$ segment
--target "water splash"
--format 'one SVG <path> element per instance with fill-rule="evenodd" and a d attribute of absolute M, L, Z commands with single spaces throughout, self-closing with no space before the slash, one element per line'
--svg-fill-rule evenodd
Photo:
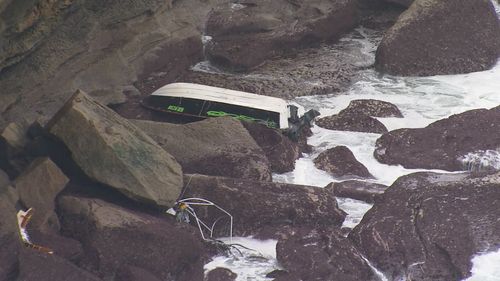
<path fill-rule="evenodd" d="M 494 170 L 500 170 L 500 150 L 482 150 L 472 153 L 468 153 L 468 154 L 457 159 L 462 162 L 465 170 L 475 172 Z"/>

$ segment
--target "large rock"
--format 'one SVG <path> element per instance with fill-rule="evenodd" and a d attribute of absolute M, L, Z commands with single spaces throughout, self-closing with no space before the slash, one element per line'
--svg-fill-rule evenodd
<path fill-rule="evenodd" d="M 255 67 L 270 58 L 293 48 L 327 40 L 335 40 L 355 26 L 357 21 L 356 12 L 356 1 L 347 0 L 337 1 L 329 1 L 317 0 L 302 2 L 279 0 L 267 0 L 256 2 L 224 3 L 212 11 L 207 21 L 206 32 L 211 38 L 206 50 L 210 60 L 216 64 L 239 70 L 244 70 Z"/>
<path fill-rule="evenodd" d="M 217 4 L 224 2 L 220 0 L 199 1 L 195 0 L 180 1 L 164 0 L 129 1 L 125 2 L 92 0 L 79 1 L 71 0 L 35 0 L 23 3 L 9 0 L 0 4 L 0 13 L 2 21 L 0 25 L 0 87 L 2 91 L 0 98 L 0 111 L 9 122 L 25 117 L 30 123 L 38 117 L 47 118 L 57 111 L 63 101 L 79 88 L 93 95 L 104 103 L 118 103 L 124 101 L 133 82 L 147 76 L 153 72 L 169 72 L 169 81 L 174 80 L 194 63 L 203 58 L 203 46 L 201 37 L 208 12 Z"/>
<path fill-rule="evenodd" d="M 271 181 L 271 172 L 268 161 L 264 153 L 240 122 L 229 117 L 227 118 L 213 118 L 193 123 L 183 125 L 136 120 L 132 122 L 156 141 L 160 146 L 173 155 L 182 166 L 184 172 L 218 176 Z"/>
<path fill-rule="evenodd" d="M 353 154 L 348 147 L 344 146 L 336 146 L 336 147 L 328 149 L 319 154 L 314 160 L 314 163 L 317 168 L 326 171 L 331 174 L 335 177 L 341 178 L 348 177 L 371 178 L 373 177 L 365 166 L 357 160 Z"/>
<path fill-rule="evenodd" d="M 283 173 L 293 171 L 295 167 L 295 161 L 301 156 L 301 150 L 298 143 L 292 141 L 286 136 L 277 130 L 269 128 L 260 124 L 248 122 L 244 122 L 243 124 L 250 134 L 261 148 L 263 149 L 270 163 L 272 172 L 279 173 Z"/>
<path fill-rule="evenodd" d="M 361 280 L 365 281 L 376 280 L 375 276 L 369 266 L 358 251 L 349 240 L 341 235 L 337 229 L 329 227 L 311 228 L 300 228 L 294 229 L 285 237 L 279 240 L 276 249 L 278 262 L 293 275 L 300 277 L 300 280 L 315 281 L 334 280 L 356 281 Z"/>
<path fill-rule="evenodd" d="M 395 75 L 418 76 L 465 73 L 489 69 L 495 64 L 500 53 L 500 23 L 491 1 L 485 0 L 452 0 L 448 1 L 430 0 L 415 0 L 411 6 L 401 15 L 395 25 L 386 32 L 382 41 L 379 45 L 376 55 L 376 68 L 380 71 Z"/>
<path fill-rule="evenodd" d="M 34 209 L 34 213 L 30 222 L 30 226 L 46 232 L 55 231 L 59 231 L 59 222 L 55 213 L 55 205 L 54 201 L 56 197 L 65 187 L 69 180 L 61 170 L 48 158 L 38 158 L 15 180 L 14 184 L 18 192 L 21 201 L 26 207 Z"/>
<path fill-rule="evenodd" d="M 30 281 L 44 281 L 63 280 L 86 281 L 99 281 L 101 279 L 91 273 L 80 268 L 74 264 L 56 255 L 49 255 L 38 252 L 32 249 L 26 248 L 21 253 L 19 259 L 19 274 L 17 280 Z"/>
<path fill-rule="evenodd" d="M 24 148 L 28 141 L 26 134 L 26 126 L 16 123 L 9 123 L 3 130 L 0 136 L 0 168 L 4 169 L 12 179 L 16 177 L 29 165 L 30 161 L 29 157 L 24 150 Z"/>
<path fill-rule="evenodd" d="M 353 100 L 349 103 L 348 107 L 340 111 L 339 114 L 345 113 L 358 114 L 362 114 L 367 115 L 373 117 L 396 117 L 401 118 L 403 116 L 399 109 L 393 104 L 385 101 L 370 99 L 362 99 L 358 100 Z"/>
<path fill-rule="evenodd" d="M 380 184 L 373 183 L 364 181 L 352 180 L 346 180 L 348 181 L 337 182 L 333 182 L 327 185 L 325 189 L 330 191 L 337 197 L 343 197 L 350 198 L 363 201 L 369 203 L 374 203 L 377 197 L 385 192 L 387 186 Z"/>
<path fill-rule="evenodd" d="M 183 184 L 181 167 L 173 157 L 164 150 L 147 135 L 130 122 L 124 119 L 108 108 L 98 103 L 81 91 L 77 91 L 51 120 L 46 127 L 49 132 L 63 142 L 69 150 L 73 159 L 85 173 L 92 179 L 110 186 L 131 198 L 160 206 L 172 206 L 179 195 Z"/>
<path fill-rule="evenodd" d="M 393 165 L 399 164 L 407 168 L 440 169 L 452 171 L 465 170 L 473 166 L 477 169 L 481 168 L 488 169 L 498 169 L 500 165 L 494 156 L 498 157 L 500 145 L 500 106 L 489 110 L 483 109 L 467 111 L 433 123 L 424 128 L 418 129 L 398 129 L 383 135 L 377 140 L 374 155 L 377 160 L 383 163 Z"/>
<path fill-rule="evenodd" d="M 316 124 L 321 127 L 326 129 L 344 131 L 352 131 L 361 132 L 382 134 L 388 131 L 386 127 L 377 119 L 362 113 L 345 111 L 338 114 L 321 118 L 316 121 Z"/>
<path fill-rule="evenodd" d="M 392 3 L 405 7 L 409 7 L 414 1 L 415 0 L 384 0 L 387 2 Z"/>
<path fill-rule="evenodd" d="M 68 195 L 60 197 L 58 203 L 63 233 L 81 241 L 84 246 L 85 256 L 78 265 L 97 273 L 102 278 L 107 280 L 126 267 L 139 268 L 154 275 L 160 280 L 202 280 L 204 248 L 196 231 L 184 224 L 176 224 L 174 220 L 167 217 L 162 218 L 131 211 L 125 209 L 98 199 L 83 198 Z M 196 276 L 191 275 L 192 272 L 197 272 Z"/>
<path fill-rule="evenodd" d="M 18 199 L 18 195 L 15 189 L 7 185 L 0 185 L 0 246 L 2 250 L 0 252 L 0 280 L 4 281 L 12 280 L 16 277 L 18 269 L 18 260 L 17 256 L 21 248 L 21 238 L 19 234 L 17 223 L 16 214 L 17 213 L 16 206 Z"/>
<path fill-rule="evenodd" d="M 185 175 L 186 188 L 184 197 L 198 197 L 212 201 L 230 213 L 234 219 L 234 227 L 233 231 L 235 235 L 250 235 L 258 233 L 262 227 L 282 228 L 287 225 L 303 225 L 311 227 L 317 225 L 326 224 L 340 227 L 345 217 L 345 213 L 339 209 L 335 197 L 329 192 L 321 188 L 279 183 L 251 181 L 247 180 L 197 175 Z M 221 213 L 215 208 L 200 207 L 195 210 L 199 217 L 207 221 L 213 221 L 220 217 Z M 227 229 L 222 227 L 227 226 L 227 220 L 223 220 L 217 223 L 216 234 L 228 236 Z"/>
<path fill-rule="evenodd" d="M 237 274 L 236 274 L 230 270 L 225 268 L 216 268 L 208 272 L 204 280 L 207 281 L 232 281 L 236 280 Z"/>
<path fill-rule="evenodd" d="M 377 199 L 374 206 L 365 215 L 360 224 L 356 226 L 349 236 L 368 259 L 379 269 L 384 272 L 389 280 L 404 280 L 427 281 L 462 280 L 470 276 L 471 260 L 474 254 L 497 250 L 500 245 L 500 190 L 500 173 L 478 178 L 469 177 L 465 174 L 447 174 L 417 173 L 400 178 Z"/>

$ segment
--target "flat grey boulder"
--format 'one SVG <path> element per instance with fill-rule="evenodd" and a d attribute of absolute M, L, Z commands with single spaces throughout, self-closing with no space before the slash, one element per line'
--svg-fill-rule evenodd
<path fill-rule="evenodd" d="M 487 0 L 451 0 L 447 1 L 433 0 L 415 0 L 411 6 L 404 12 L 400 16 L 396 23 L 385 34 L 376 52 L 376 67 L 379 71 L 395 75 L 412 76 L 426 76 L 442 74 L 453 74 L 466 73 L 485 70 L 491 68 L 496 62 L 500 54 L 500 23 L 491 1 Z"/>
<path fill-rule="evenodd" d="M 19 194 L 20 199 L 24 206 L 34 209 L 33 217 L 30 222 L 30 226 L 41 230 L 45 232 L 55 231 L 59 231 L 59 222 L 55 212 L 55 198 L 65 187 L 69 180 L 59 167 L 48 158 L 38 158 L 15 180 L 14 184 Z"/>
<path fill-rule="evenodd" d="M 110 109 L 92 99 L 81 91 L 77 91 L 51 120 L 46 127 L 47 131 L 65 144 L 71 153 L 71 157 L 87 176 L 94 180 L 112 187 L 132 199 L 165 207 L 172 206 L 179 195 L 183 185 L 181 167 L 173 157 L 159 146 L 156 142 L 129 121 L 121 117 Z"/>
<path fill-rule="evenodd" d="M 229 118 L 209 118 L 205 120 L 184 125 L 161 122 L 134 120 L 133 123 L 154 139 L 160 146 L 173 155 L 182 166 L 185 173 L 195 173 L 208 175 L 271 181 L 270 165 L 265 153 L 257 144 L 241 122 L 228 117 Z"/>
<path fill-rule="evenodd" d="M 384 193 L 388 187 L 384 185 L 380 184 L 357 180 L 346 180 L 348 181 L 337 182 L 333 182 L 327 185 L 325 189 L 330 191 L 337 197 L 343 197 L 350 198 L 363 201 L 369 203 L 374 203 L 377 197 Z"/>

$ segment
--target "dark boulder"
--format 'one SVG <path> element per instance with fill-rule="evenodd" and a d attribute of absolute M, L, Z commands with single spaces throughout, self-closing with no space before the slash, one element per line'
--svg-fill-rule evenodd
<path fill-rule="evenodd" d="M 356 112 L 344 112 L 338 114 L 318 119 L 316 122 L 317 125 L 323 128 L 333 130 L 347 131 L 351 131 L 382 134 L 388 131 L 386 127 L 382 123 L 376 119 L 370 116 L 364 114 L 360 114 Z"/>
<path fill-rule="evenodd" d="M 294 142 L 277 130 L 269 128 L 260 124 L 247 122 L 243 122 L 243 124 L 253 138 L 265 153 L 270 163 L 272 172 L 279 173 L 283 173 L 293 171 L 295 167 L 295 162 L 300 156 L 301 152 L 298 143 Z"/>
<path fill-rule="evenodd" d="M 117 281 L 162 281 L 150 272 L 141 268 L 133 266 L 129 266 L 127 265 L 119 269 L 114 280 Z"/>
<path fill-rule="evenodd" d="M 34 228 L 39 229 L 45 232 L 59 232 L 59 222 L 55 213 L 55 198 L 65 187 L 69 180 L 61 170 L 48 158 L 38 158 L 30 164 L 30 166 L 15 180 L 14 184 L 18 192 L 21 202 L 28 208 L 34 208 L 34 213 L 29 225 Z"/>
<path fill-rule="evenodd" d="M 437 121 L 424 128 L 414 129 L 398 129 L 383 135 L 377 140 L 374 155 L 377 160 L 385 164 L 394 165 L 400 164 L 406 168 L 441 169 L 451 171 L 466 170 L 470 166 L 481 167 L 481 156 L 487 156 L 488 151 L 497 155 L 500 141 L 500 106 L 489 110 L 483 109 L 473 110 L 451 116 L 445 119 Z M 490 163 L 489 169 L 494 169 L 499 163 Z"/>
<path fill-rule="evenodd" d="M 387 187 L 387 186 L 380 184 L 373 183 L 364 181 L 352 180 L 337 182 L 333 182 L 326 186 L 325 189 L 330 191 L 337 197 L 341 197 L 350 198 L 363 201 L 369 203 L 374 203 L 376 199 L 379 195 L 383 194 Z"/>
<path fill-rule="evenodd" d="M 373 206 L 348 236 L 371 262 L 386 275 L 389 280 L 413 280 L 417 281 L 440 280 L 462 280 L 470 276 L 472 257 L 478 253 L 496 250 L 500 245 L 500 199 L 500 173 L 476 178 L 462 174 L 417 173 L 401 177 L 378 198 Z"/>
<path fill-rule="evenodd" d="M 132 122 L 155 140 L 160 146 L 173 155 L 181 165 L 185 173 L 193 173 L 209 175 L 271 181 L 271 171 L 265 154 L 245 128 L 240 121 L 228 118 L 211 118 L 201 121 L 182 125 L 159 122 L 136 120 Z"/>
<path fill-rule="evenodd" d="M 102 279 L 89 272 L 78 267 L 72 263 L 56 255 L 50 255 L 35 251 L 34 249 L 24 248 L 19 255 L 19 274 L 17 280 L 30 281 L 47 281 L 62 280 L 85 281 L 98 281 Z"/>
<path fill-rule="evenodd" d="M 206 34 L 212 37 L 206 49 L 209 59 L 216 64 L 239 70 L 246 70 L 259 65 L 267 59 L 281 54 L 295 47 L 306 46 L 316 42 L 338 40 L 342 35 L 353 28 L 357 22 L 357 16 L 356 1 L 347 0 L 337 1 L 324 1 L 318 0 L 302 2 L 279 0 L 267 0 L 256 2 L 225 3 L 217 7 L 211 12 L 206 25 Z"/>
<path fill-rule="evenodd" d="M 201 35 L 207 15 L 212 8 L 223 1 L 219 0 L 198 1 L 194 0 L 183 1 L 181 6 L 170 0 L 133 0 L 125 2 L 90 0 L 83 1 L 67 0 L 37 0 L 23 2 L 3 0 L 0 10 L 2 25 L 0 32 L 0 67 L 2 74 L 0 78 L 0 111 L 8 123 L 26 118 L 29 123 L 38 118 L 48 119 L 76 89 L 81 89 L 92 95 L 103 103 L 115 104 L 129 98 L 128 93 L 132 84 L 137 80 L 155 73 L 167 73 L 161 78 L 171 82 L 192 65 L 203 58 L 203 47 Z"/>
<path fill-rule="evenodd" d="M 18 123 L 10 123 L 5 127 L 0 135 L 0 168 L 4 170 L 12 178 L 16 177 L 30 164 L 30 158 L 24 150 L 25 146 L 28 142 L 28 139 L 26 135 L 26 127 L 23 122 Z"/>
<path fill-rule="evenodd" d="M 358 251 L 348 239 L 340 235 L 337 228 L 327 227 L 321 227 L 319 228 L 297 228 L 292 230 L 286 237 L 279 240 L 276 247 L 277 251 L 277 259 L 279 263 L 293 275 L 299 276 L 301 280 L 314 281 L 334 280 L 353 281 L 364 280 L 368 281 L 376 279 L 374 274 L 366 262 Z"/>
<path fill-rule="evenodd" d="M 306 225 L 311 227 L 322 224 L 334 225 L 340 227 L 345 217 L 345 213 L 338 208 L 336 199 L 331 193 L 321 188 L 279 183 L 252 181 L 248 180 L 197 175 L 185 175 L 186 187 L 184 197 L 198 197 L 212 201 L 230 213 L 234 218 L 234 234 L 242 236 L 255 234 L 263 227 L 280 228 L 287 225 Z M 207 221 L 215 221 L 221 214 L 214 208 L 201 207 L 196 209 L 199 217 Z M 216 228 L 215 233 L 228 236 L 227 228 Z M 227 220 L 216 224 L 223 227 Z"/>
<path fill-rule="evenodd" d="M 215 268 L 207 273 L 205 279 L 203 280 L 208 281 L 232 281 L 236 280 L 237 276 L 237 274 L 236 274 L 230 270 L 225 268 Z"/>
<path fill-rule="evenodd" d="M 396 4 L 407 8 L 408 7 L 415 1 L 413 0 L 384 0 L 387 2 Z"/>
<path fill-rule="evenodd" d="M 367 115 L 373 117 L 397 117 L 401 118 L 403 116 L 398 108 L 394 104 L 384 101 L 377 100 L 371 99 L 361 99 L 359 100 L 353 100 L 349 103 L 348 107 L 339 112 L 339 114 L 347 113 L 356 114 L 362 114 Z"/>
<path fill-rule="evenodd" d="M 344 146 L 336 146 L 336 147 L 328 149 L 320 154 L 314 159 L 314 163 L 317 168 L 326 171 L 331 174 L 335 177 L 341 178 L 350 177 L 369 178 L 373 178 L 373 177 L 365 166 L 361 162 L 357 161 L 355 157 L 348 147 Z"/>
<path fill-rule="evenodd" d="M 16 278 L 18 271 L 18 254 L 20 251 L 22 246 L 17 223 L 16 214 L 17 213 L 16 206 L 18 199 L 17 191 L 9 185 L 0 185 L 0 248 L 2 249 L 0 252 L 0 280 L 13 280 Z"/>
<path fill-rule="evenodd" d="M 395 75 L 416 76 L 427 76 L 431 75 L 467 73 L 489 69 L 495 64 L 500 53 L 500 22 L 491 2 L 482 0 L 454 0 L 450 1 L 428 0 L 415 0 L 413 4 L 401 15 L 396 23 L 386 32 L 382 41 L 378 47 L 376 55 L 376 68 L 380 71 Z"/>
<path fill-rule="evenodd" d="M 129 121 L 121 117 L 110 109 L 97 102 L 81 91 L 77 91 L 51 120 L 46 127 L 47 131 L 65 144 L 69 150 L 74 161 L 89 178 L 112 187 L 132 199 L 164 207 L 172 206 L 179 195 L 182 187 L 182 168 L 175 159 L 152 139 Z"/>
<path fill-rule="evenodd" d="M 186 225 L 177 224 L 169 217 L 160 218 L 152 215 L 127 210 L 99 199 L 91 199 L 66 195 L 60 197 L 58 201 L 58 208 L 61 219 L 62 232 L 66 235 L 82 242 L 85 254 L 79 265 L 96 273 L 104 279 L 112 277 L 124 266 L 133 266 L 147 271 L 162 280 L 201 280 L 203 275 L 203 262 L 205 251 L 197 232 Z"/>

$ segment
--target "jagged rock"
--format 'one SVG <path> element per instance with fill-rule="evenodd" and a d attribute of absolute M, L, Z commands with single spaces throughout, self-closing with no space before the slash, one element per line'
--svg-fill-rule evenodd
<path fill-rule="evenodd" d="M 293 171 L 295 167 L 295 162 L 300 156 L 300 149 L 298 143 L 293 142 L 279 131 L 267 127 L 256 123 L 244 122 L 243 124 L 250 134 L 265 153 L 270 163 L 272 172 L 279 173 L 283 173 Z"/>
<path fill-rule="evenodd" d="M 230 270 L 225 268 L 216 268 L 208 272 L 204 280 L 207 281 L 232 281 L 236 280 L 237 274 L 236 274 Z"/>
<path fill-rule="evenodd" d="M 39 229 L 45 232 L 55 231 L 59 231 L 59 222 L 55 213 L 55 206 L 54 202 L 55 198 L 65 187 L 69 180 L 61 170 L 48 158 L 38 158 L 30 164 L 30 166 L 15 180 L 14 184 L 18 192 L 21 201 L 27 208 L 34 208 L 34 213 L 29 225 L 33 227 Z"/>
<path fill-rule="evenodd" d="M 470 276 L 471 260 L 474 254 L 496 250 L 500 245 L 500 199 L 500 173 L 476 178 L 461 174 L 417 173 L 401 177 L 378 198 L 373 206 L 364 216 L 361 222 L 353 230 L 349 236 L 368 259 L 391 280 L 463 280 Z"/>
<path fill-rule="evenodd" d="M 66 195 L 59 197 L 58 203 L 62 229 L 65 235 L 81 241 L 84 247 L 85 256 L 79 264 L 83 267 L 88 268 L 104 279 L 114 276 L 117 271 L 124 266 L 133 266 L 149 272 L 161 280 L 169 280 L 173 279 L 182 281 L 195 280 L 202 280 L 204 248 L 196 230 L 184 224 L 176 224 L 174 219 L 169 217 L 158 217 L 128 210 L 98 199 L 93 199 Z M 190 274 L 196 272 L 196 277 Z"/>
<path fill-rule="evenodd" d="M 23 149 L 28 142 L 28 139 L 26 135 L 26 125 L 15 123 L 9 123 L 5 128 L 0 135 L 0 168 L 4 169 L 11 178 L 17 177 L 30 163 L 30 158 Z"/>
<path fill-rule="evenodd" d="M 91 273 L 80 268 L 68 261 L 56 255 L 50 255 L 38 252 L 35 250 L 26 248 L 21 251 L 19 258 L 19 274 L 17 280 L 30 281 L 46 281 L 63 280 L 86 281 L 99 281 L 101 279 Z"/>
<path fill-rule="evenodd" d="M 312 229 L 308 228 L 296 228 L 285 238 L 280 239 L 276 247 L 278 262 L 292 274 L 298 276 L 302 280 L 343 280 L 347 281 L 370 280 L 377 280 L 372 271 L 361 255 L 348 239 L 340 235 L 337 228 L 326 227 Z"/>
<path fill-rule="evenodd" d="M 388 131 L 387 129 L 381 122 L 374 118 L 364 114 L 353 113 L 349 112 L 344 112 L 338 114 L 318 119 L 316 122 L 317 125 L 324 128 L 332 130 L 348 131 L 352 131 L 383 134 Z"/>
<path fill-rule="evenodd" d="M 136 120 L 132 122 L 155 140 L 160 146 L 173 155 L 182 166 L 185 173 L 192 173 L 239 178 L 271 181 L 271 172 L 268 161 L 264 153 L 240 122 L 231 118 L 209 118 L 209 119 L 184 125 Z"/>
<path fill-rule="evenodd" d="M 133 199 L 162 206 L 172 206 L 179 195 L 182 187 L 182 169 L 175 159 L 148 136 L 129 121 L 121 117 L 111 110 L 93 100 L 81 91 L 77 91 L 46 126 L 48 131 L 63 142 L 71 152 L 71 156 L 87 176 L 92 179 L 110 186 Z"/>
<path fill-rule="evenodd" d="M 408 7 L 415 1 L 413 0 L 385 0 L 386 2 L 393 3 L 400 5 L 404 7 Z"/>
<path fill-rule="evenodd" d="M 422 76 L 465 73 L 489 69 L 495 64 L 500 53 L 500 23 L 491 1 L 477 0 L 456 0 L 450 1 L 428 0 L 415 0 L 413 4 L 401 15 L 395 25 L 387 30 L 376 52 L 376 68 L 380 71 L 395 75 L 414 76 Z"/>
<path fill-rule="evenodd" d="M 445 119 L 437 121 L 424 128 L 414 129 L 398 129 L 383 135 L 377 140 L 374 155 L 377 160 L 383 163 L 393 165 L 399 164 L 407 168 L 440 169 L 451 171 L 466 170 L 470 166 L 481 166 L 481 159 L 488 160 L 487 154 L 488 150 L 497 155 L 500 147 L 500 121 L 500 107 L 496 107 L 489 110 L 483 109 L 473 110 L 451 116 Z M 495 162 L 493 156 L 493 162 L 489 163 L 490 167 L 484 169 L 496 169 L 500 164 Z"/>
<path fill-rule="evenodd" d="M 185 175 L 186 187 L 184 197 L 197 197 L 209 200 L 220 206 L 231 214 L 234 219 L 234 225 L 233 234 L 242 236 L 256 234 L 263 227 L 281 228 L 287 225 L 306 225 L 311 227 L 321 224 L 334 225 L 340 227 L 345 217 L 345 213 L 339 209 L 335 197 L 329 192 L 321 188 L 279 183 L 252 181 L 247 180 L 197 175 Z M 215 221 L 221 214 L 214 208 L 203 208 L 196 209 L 198 216 L 207 221 Z M 216 234 L 228 236 L 227 229 L 221 227 L 228 223 L 226 219 L 217 223 Z"/>
<path fill-rule="evenodd" d="M 365 166 L 361 162 L 357 161 L 355 157 L 348 147 L 344 146 L 336 146 L 336 147 L 328 149 L 319 154 L 314 160 L 314 163 L 317 168 L 326 171 L 336 177 L 342 178 L 343 177 L 350 177 L 371 178 L 373 177 Z"/>
<path fill-rule="evenodd" d="M 123 98 L 123 91 L 129 88 L 134 81 L 143 79 L 153 72 L 167 73 L 167 77 L 161 77 L 171 81 L 175 79 L 192 65 L 203 58 L 202 31 L 208 12 L 222 0 L 199 1 L 195 0 L 180 1 L 162 0 L 131 1 L 123 2 L 92 0 L 81 1 L 67 0 L 34 0 L 26 3 L 17 1 L 3 1 L 0 7 L 0 12 L 3 24 L 0 30 L 0 68 L 2 72 L 0 79 L 0 87 L 2 91 L 0 98 L 0 111 L 9 123 L 24 117 L 30 122 L 40 117 L 46 121 L 77 88 L 102 96 L 101 102 L 120 102 Z"/>
<path fill-rule="evenodd" d="M 350 180 L 346 181 L 338 182 L 333 182 L 327 185 L 324 189 L 331 191 L 335 197 L 343 197 L 350 198 L 363 201 L 369 203 L 374 203 L 376 199 L 379 195 L 383 194 L 387 187 L 387 186 L 380 184 L 372 183 L 364 181 Z"/>
<path fill-rule="evenodd" d="M 17 212 L 16 208 L 16 204 L 18 200 L 18 195 L 15 189 L 8 185 L 0 185 L 0 248 L 2 249 L 0 252 L 0 280 L 12 280 L 16 278 L 18 267 L 18 260 L 17 256 L 21 248 L 21 240 L 18 229 L 16 216 Z"/>
<path fill-rule="evenodd" d="M 133 266 L 125 266 L 119 270 L 114 280 L 117 281 L 162 281 L 158 278 L 150 272 L 141 268 Z"/>
<path fill-rule="evenodd" d="M 346 32 L 352 29 L 357 23 L 356 2 L 351 0 L 335 1 L 324 1 L 318 0 L 303 2 L 298 2 L 282 0 L 267 0 L 257 2 L 225 3 L 218 6 L 211 13 L 206 24 L 206 34 L 212 37 L 207 46 L 207 55 L 213 63 L 238 70 L 245 70 L 255 67 L 271 57 L 279 55 L 292 48 L 327 40 L 337 40 Z"/>
<path fill-rule="evenodd" d="M 359 100 L 353 100 L 349 103 L 348 107 L 339 112 L 339 114 L 347 113 L 356 114 L 364 114 L 373 117 L 397 117 L 401 118 L 403 116 L 399 110 L 394 104 L 387 102 L 378 100 L 370 99 L 363 99 Z"/>

